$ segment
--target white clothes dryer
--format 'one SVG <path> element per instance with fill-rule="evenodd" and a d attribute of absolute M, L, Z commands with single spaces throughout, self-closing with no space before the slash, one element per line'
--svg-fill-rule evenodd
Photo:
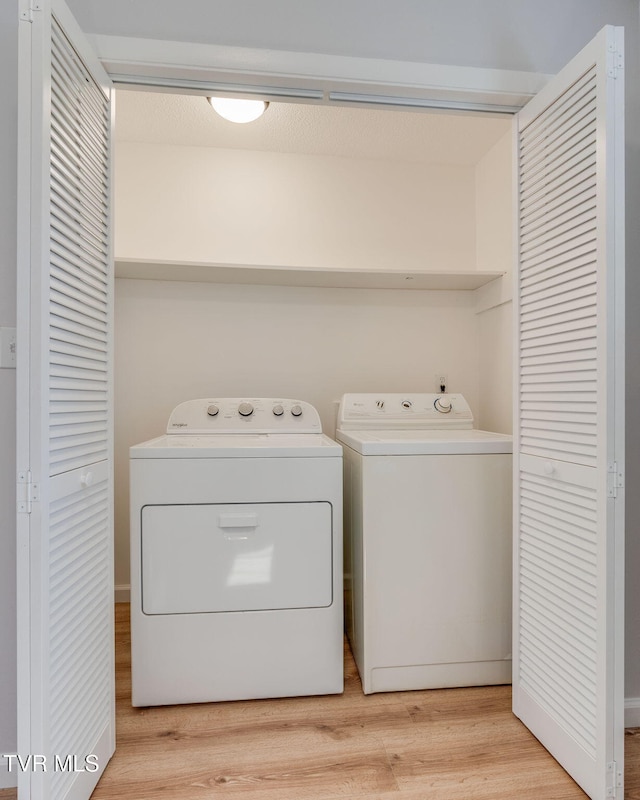
<path fill-rule="evenodd" d="M 166 435 L 131 447 L 131 575 L 132 703 L 137 706 L 333 693 L 343 692 L 342 507 L 342 448 L 322 433 L 318 412 L 308 403 L 287 399 L 211 398 L 185 401 L 171 412 Z"/>
<path fill-rule="evenodd" d="M 347 394 L 341 400 L 336 438 L 343 444 L 345 487 L 345 589 L 346 627 L 365 693 L 401 690 L 507 683 L 511 682 L 511 626 L 512 436 L 473 429 L 473 416 L 463 396 L 455 394 Z"/>

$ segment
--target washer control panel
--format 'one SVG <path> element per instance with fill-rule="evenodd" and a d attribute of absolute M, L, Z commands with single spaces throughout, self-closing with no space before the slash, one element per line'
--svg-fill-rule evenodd
<path fill-rule="evenodd" d="M 365 393 L 363 394 L 345 394 L 341 400 L 338 417 L 338 428 L 345 430 L 403 428 L 440 428 L 471 429 L 473 425 L 473 416 L 469 406 L 462 394 L 434 393 L 401 394 Z"/>
<path fill-rule="evenodd" d="M 322 429 L 319 414 L 313 406 L 303 401 L 293 399 L 269 398 L 215 398 L 197 399 L 184 402 L 177 406 L 171 414 L 167 427 L 167 434 L 176 434 L 255 433 L 273 434 L 278 433 L 321 433 Z"/>

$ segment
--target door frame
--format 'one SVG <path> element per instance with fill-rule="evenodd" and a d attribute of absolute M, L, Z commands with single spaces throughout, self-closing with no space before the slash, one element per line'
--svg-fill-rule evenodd
<path fill-rule="evenodd" d="M 400 110 L 445 110 L 487 115 L 499 114 L 512 116 L 515 165 L 517 154 L 517 128 L 515 115 L 534 96 L 539 93 L 553 76 L 541 73 L 396 61 L 380 59 L 203 44 L 95 34 L 88 37 L 116 88 L 205 95 L 214 90 L 244 96 L 291 102 L 357 107 L 382 107 Z M 514 251 L 512 273 L 504 276 L 489 293 L 485 291 L 477 297 L 485 309 L 512 299 L 513 277 L 517 268 L 517 255 Z M 625 329 L 616 332 L 618 357 L 624 362 Z M 624 615 L 618 615 L 618 634 L 624 636 Z M 617 294 L 625 293 L 621 282 L 614 287 Z M 625 717 L 630 717 L 637 709 L 625 709 Z M 616 189 L 624 195 L 624 185 Z M 628 719 L 628 724 L 635 722 L 635 716 Z"/>
<path fill-rule="evenodd" d="M 88 36 L 116 88 L 128 87 L 191 94 L 208 94 L 218 91 L 286 102 L 358 106 L 381 106 L 410 109 L 435 109 L 514 114 L 544 87 L 552 75 L 542 73 L 400 61 L 202 44 L 105 35 Z"/>

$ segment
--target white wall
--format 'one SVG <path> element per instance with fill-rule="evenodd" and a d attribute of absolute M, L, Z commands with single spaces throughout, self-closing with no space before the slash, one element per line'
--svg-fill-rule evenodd
<path fill-rule="evenodd" d="M 391 161 L 198 147 L 151 145 L 146 143 L 118 142 L 116 162 L 115 257 L 269 265 L 389 269 L 471 270 L 475 268 L 475 228 L 474 177 L 473 167 L 428 165 L 399 161 Z"/>
<path fill-rule="evenodd" d="M 0 754 L 16 752 L 16 666 L 15 661 L 16 639 L 15 536 L 15 493 L 16 475 L 15 452 L 15 369 L 0 369 L 0 414 L 2 421 L 0 428 Z M 16 326 L 15 300 L 16 222 L 16 174 L 15 170 L 17 141 L 16 116 L 17 94 L 17 2 L 2 2 L 0 6 L 0 106 L 2 110 L 2 122 L 0 126 L 0 326 Z M 15 785 L 14 775 L 9 775 L 5 767 L 6 761 L 0 758 L 0 787 Z"/>
<path fill-rule="evenodd" d="M 512 344 L 513 340 L 511 282 L 514 257 L 513 227 L 514 223 L 513 194 L 513 147 L 512 132 L 507 132 L 476 166 L 475 184 L 477 245 L 477 269 L 504 271 L 507 275 L 476 291 L 478 306 L 479 393 L 478 427 L 505 433 L 512 433 L 513 402 L 512 397 Z"/>
<path fill-rule="evenodd" d="M 119 280 L 116 301 L 116 586 L 128 584 L 128 446 L 163 432 L 170 412 L 177 403 L 197 396 L 289 396 L 310 401 L 320 409 L 325 432 L 333 433 L 333 401 L 348 391 L 433 391 L 436 372 L 446 373 L 452 390 L 465 392 L 473 408 L 477 405 L 476 328 L 473 293 L 359 291 L 173 284 Z M 115 165 L 116 257 L 270 265 L 394 269 L 473 270 L 476 262 L 475 179 L 473 167 L 427 165 L 395 161 L 118 142 Z"/>
<path fill-rule="evenodd" d="M 116 280 L 115 418 L 116 422 L 116 585 L 129 583 L 128 446 L 164 433 L 169 413 L 180 401 L 207 396 L 282 396 L 308 400 L 319 409 L 325 433 L 334 434 L 334 403 L 345 391 L 434 391 L 434 375 L 441 370 L 447 373 L 452 390 L 464 392 L 473 408 L 478 403 L 475 299 L 472 292 L 450 292 L 320 289 L 123 280 Z"/>

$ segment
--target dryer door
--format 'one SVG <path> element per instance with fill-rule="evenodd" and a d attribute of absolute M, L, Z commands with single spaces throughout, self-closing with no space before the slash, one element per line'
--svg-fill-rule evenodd
<path fill-rule="evenodd" d="M 207 613 L 324 607 L 332 605 L 332 505 L 327 502 L 300 503 L 161 505 L 144 506 L 142 513 L 142 612 L 151 615 Z"/>

